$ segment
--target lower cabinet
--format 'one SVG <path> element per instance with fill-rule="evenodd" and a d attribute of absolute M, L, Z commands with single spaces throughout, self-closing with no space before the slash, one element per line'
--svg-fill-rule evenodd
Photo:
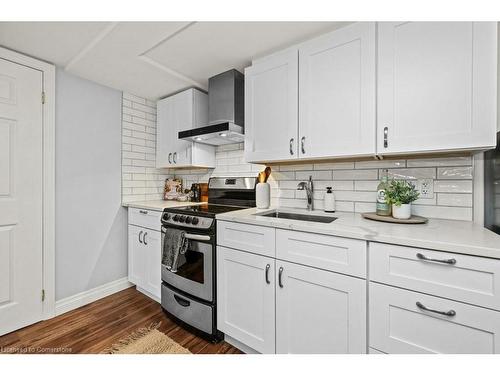
<path fill-rule="evenodd" d="M 487 354 L 500 353 L 500 312 L 463 303 L 375 283 L 370 283 L 370 347 L 383 352 L 401 354 L 435 353 L 456 354 Z"/>
<path fill-rule="evenodd" d="M 218 329 L 256 351 L 265 353 L 366 353 L 366 281 L 356 278 L 283 261 L 276 260 L 272 258 L 218 246 L 217 251 Z"/>
<path fill-rule="evenodd" d="M 128 274 L 129 281 L 159 300 L 161 296 L 161 232 L 129 224 L 128 229 Z"/>
<path fill-rule="evenodd" d="M 271 258 L 217 246 L 217 294 L 218 298 L 217 319 L 217 325 L 219 330 L 257 351 L 261 353 L 275 353 L 275 260 Z"/>
<path fill-rule="evenodd" d="M 311 354 L 325 354 L 366 353 L 366 281 L 357 278 L 282 261 L 276 261 L 276 267 L 278 278 L 276 290 L 276 353 Z"/>

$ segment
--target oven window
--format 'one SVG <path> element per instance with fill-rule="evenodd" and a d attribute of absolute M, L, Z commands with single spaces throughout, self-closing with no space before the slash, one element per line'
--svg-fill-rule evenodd
<path fill-rule="evenodd" d="M 190 280 L 198 283 L 203 284 L 204 282 L 204 254 L 197 251 L 193 251 L 192 246 L 196 246 L 196 244 L 191 244 L 189 249 L 184 254 L 179 257 L 178 269 L 176 275 Z"/>

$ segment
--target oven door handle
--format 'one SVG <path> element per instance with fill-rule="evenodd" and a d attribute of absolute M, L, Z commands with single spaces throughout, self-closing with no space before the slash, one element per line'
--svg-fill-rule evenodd
<path fill-rule="evenodd" d="M 197 241 L 209 241 L 211 240 L 211 236 L 207 235 L 203 235 L 186 233 L 185 236 L 186 239 Z"/>

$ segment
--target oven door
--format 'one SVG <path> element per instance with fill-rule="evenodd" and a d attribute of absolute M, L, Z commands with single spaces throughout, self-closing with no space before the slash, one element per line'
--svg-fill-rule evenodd
<path fill-rule="evenodd" d="M 168 284 L 188 294 L 202 299 L 211 302 L 213 301 L 213 239 L 211 235 L 197 234 L 186 232 L 186 237 L 190 242 L 188 249 L 185 254 L 180 254 L 178 262 L 177 272 L 173 273 L 162 264 L 162 280 Z M 165 233 L 171 228 L 162 226 L 162 250 L 165 238 Z"/>

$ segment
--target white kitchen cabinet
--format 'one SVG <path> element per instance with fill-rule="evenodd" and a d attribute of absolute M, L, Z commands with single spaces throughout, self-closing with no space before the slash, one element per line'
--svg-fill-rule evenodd
<path fill-rule="evenodd" d="M 376 92 L 375 83 L 375 22 L 359 22 L 324 35 L 299 45 L 299 158 L 317 158 L 351 156 L 374 155 L 376 150 L 375 97 Z"/>
<path fill-rule="evenodd" d="M 311 354 L 328 354 L 366 353 L 366 281 L 356 278 L 278 260 L 276 264 L 277 281 L 276 290 L 276 353 Z"/>
<path fill-rule="evenodd" d="M 441 298 L 375 283 L 370 283 L 370 306 L 369 310 L 370 330 L 370 346 L 385 353 L 406 354 L 432 353 L 455 354 L 489 354 L 500 353 L 500 312 Z"/>
<path fill-rule="evenodd" d="M 233 338 L 261 353 L 275 353 L 275 280 L 274 273 L 275 259 L 230 249 L 218 245 L 217 250 L 217 294 L 218 298 L 217 319 L 218 329 Z"/>
<path fill-rule="evenodd" d="M 161 232 L 129 224 L 128 229 L 128 278 L 130 282 L 134 284 L 141 290 L 158 300 L 161 298 Z"/>
<path fill-rule="evenodd" d="M 215 168 L 215 147 L 213 146 L 178 139 L 178 132 L 208 125 L 208 95 L 196 89 L 189 89 L 158 101 L 157 106 L 157 126 L 156 149 L 156 168 L 200 167 Z"/>
<path fill-rule="evenodd" d="M 298 52 L 296 48 L 291 48 L 265 58 L 253 63 L 251 67 L 245 69 L 245 161 L 250 162 L 273 160 L 285 160 L 297 158 L 298 152 L 297 134 L 298 130 Z"/>
<path fill-rule="evenodd" d="M 395 154 L 489 148 L 495 145 L 497 94 L 497 25 L 493 22 L 380 22 L 378 26 L 377 135 L 377 154 Z"/>

